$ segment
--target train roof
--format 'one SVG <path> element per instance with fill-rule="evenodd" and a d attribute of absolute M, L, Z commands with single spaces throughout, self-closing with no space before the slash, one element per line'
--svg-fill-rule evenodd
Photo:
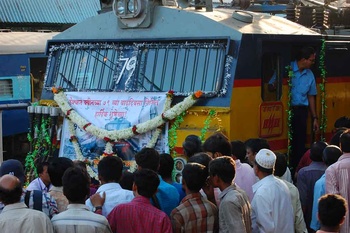
<path fill-rule="evenodd" d="M 47 45 L 47 41 L 53 38 L 59 32 L 51 32 L 47 33 L 37 32 L 0 32 L 0 54 L 11 54 L 34 53 L 44 53 Z"/>
<path fill-rule="evenodd" d="M 206 12 L 205 9 L 201 10 L 195 10 L 192 8 L 182 10 L 178 8 L 159 6 L 155 6 L 152 25 L 148 28 L 120 29 L 117 22 L 117 16 L 112 11 L 89 18 L 54 37 L 54 40 L 72 40 L 76 39 L 85 40 L 126 39 L 162 39 L 177 38 L 181 37 L 186 38 L 204 38 L 220 36 L 229 36 L 231 39 L 240 40 L 243 34 L 260 34 L 283 35 L 303 35 L 312 36 L 320 34 L 310 29 L 281 17 L 262 13 L 246 12 L 240 11 L 236 12 L 232 9 L 222 8 L 214 8 L 214 12 Z M 250 18 L 252 22 L 244 22 L 249 20 Z"/>

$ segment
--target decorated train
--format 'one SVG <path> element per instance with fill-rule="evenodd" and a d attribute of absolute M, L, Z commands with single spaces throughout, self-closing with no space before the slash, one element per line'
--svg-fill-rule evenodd
<path fill-rule="evenodd" d="M 132 0 L 128 1 L 116 0 L 112 4 L 113 9 L 86 20 L 53 37 L 48 43 L 47 49 L 48 61 L 41 100 L 56 100 L 48 106 L 60 107 L 66 119 L 63 123 L 60 150 L 59 154 L 92 162 L 92 171 L 101 156 L 117 154 L 127 161 L 131 161 L 134 153 L 144 146 L 155 147 L 162 152 L 167 152 L 181 158 L 184 138 L 190 134 L 198 135 L 203 140 L 214 132 L 221 131 L 231 140 L 245 140 L 258 137 L 267 138 L 273 150 L 286 151 L 288 146 L 288 76 L 286 68 L 294 58 L 296 51 L 305 45 L 314 47 L 317 52 L 317 59 L 313 69 L 318 86 L 317 111 L 321 121 L 321 131 L 314 135 L 309 125 L 308 134 L 309 142 L 319 139 L 328 140 L 332 133 L 334 120 L 342 116 L 350 116 L 349 102 L 350 70 L 346 62 L 350 60 L 350 38 L 345 36 L 326 36 L 278 16 L 224 8 L 211 8 L 208 0 L 207 7 L 192 7 L 185 9 L 164 6 L 158 1 Z M 277 89 L 269 92 L 268 83 L 274 71 L 277 76 Z M 32 152 L 30 159 L 36 159 Z"/>

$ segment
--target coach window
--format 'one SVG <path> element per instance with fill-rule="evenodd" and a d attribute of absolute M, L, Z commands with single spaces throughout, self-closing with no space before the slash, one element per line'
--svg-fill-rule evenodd
<path fill-rule="evenodd" d="M 262 86 L 261 84 L 262 90 L 262 100 L 265 101 L 279 101 L 281 97 L 282 85 L 281 66 L 280 68 L 281 61 L 281 57 L 279 54 L 275 53 L 264 53 L 262 57 Z"/>

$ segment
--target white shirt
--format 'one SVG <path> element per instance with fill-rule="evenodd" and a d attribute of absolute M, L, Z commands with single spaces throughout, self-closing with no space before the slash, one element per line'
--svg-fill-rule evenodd
<path fill-rule="evenodd" d="M 101 196 L 104 191 L 106 195 L 106 197 L 105 202 L 102 209 L 102 215 L 106 217 L 108 216 L 108 215 L 114 207 L 120 204 L 130 202 L 134 197 L 133 192 L 129 190 L 122 189 L 120 185 L 117 183 L 108 183 L 101 185 L 96 192 L 96 193 L 100 193 Z M 93 206 L 91 202 L 89 197 L 89 199 L 87 199 L 85 204 L 89 207 L 91 211 L 93 210 Z"/>
<path fill-rule="evenodd" d="M 1 233 L 20 233 L 24 232 L 29 233 L 53 233 L 52 225 L 50 219 L 42 212 L 36 210 L 28 209 L 24 203 L 16 203 L 14 204 L 6 205 L 0 215 L 0 229 Z"/>
<path fill-rule="evenodd" d="M 28 185 L 29 186 L 25 189 L 30 191 L 37 190 L 47 193 L 48 191 L 49 193 L 50 188 L 52 187 L 51 184 L 47 188 L 46 186 L 40 178 L 39 177 L 35 179 Z"/>
<path fill-rule="evenodd" d="M 243 163 L 242 164 L 238 158 L 236 161 L 235 159 L 236 165 L 236 173 L 234 182 L 242 189 L 245 191 L 248 196 L 250 201 L 252 201 L 253 197 L 253 191 L 252 186 L 256 183 L 257 179 L 253 169 L 249 164 Z"/>
<path fill-rule="evenodd" d="M 294 214 L 290 193 L 287 186 L 283 181 L 278 179 L 272 175 L 268 175 L 270 176 L 265 177 L 253 185 L 253 189 L 254 195 L 252 202 L 252 223 L 253 233 L 294 233 Z"/>
<path fill-rule="evenodd" d="M 109 224 L 107 220 L 104 216 L 90 212 L 87 206 L 80 204 L 69 204 L 66 211 L 54 216 L 51 221 L 53 225 L 54 231 L 56 233 L 65 233 L 69 232 L 74 233 L 72 232 L 79 233 L 110 233 L 112 232 L 110 228 Z"/>

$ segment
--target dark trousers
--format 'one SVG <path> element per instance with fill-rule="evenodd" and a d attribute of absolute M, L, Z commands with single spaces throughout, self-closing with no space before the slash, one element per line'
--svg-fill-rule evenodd
<path fill-rule="evenodd" d="M 292 110 L 293 115 L 291 123 L 292 133 L 292 140 L 291 144 L 292 148 L 291 147 L 292 152 L 289 159 L 290 165 L 293 169 L 294 172 L 296 170 L 295 169 L 306 150 L 305 145 L 306 141 L 307 125 L 308 110 L 308 106 L 294 106 L 293 105 Z"/>

